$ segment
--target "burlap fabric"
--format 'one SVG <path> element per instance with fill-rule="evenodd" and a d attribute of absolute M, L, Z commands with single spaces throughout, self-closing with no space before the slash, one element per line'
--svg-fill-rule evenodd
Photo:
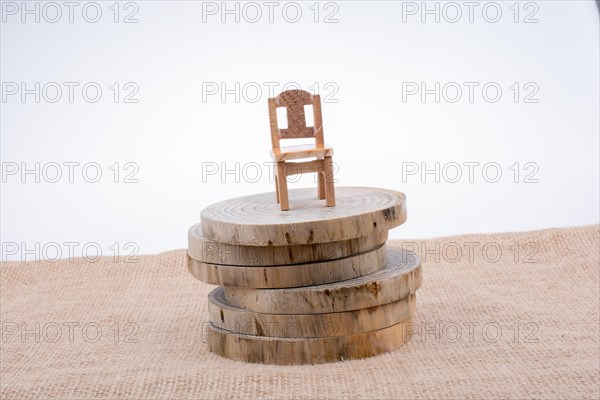
<path fill-rule="evenodd" d="M 186 270 L 184 249 L 158 255 L 138 257 L 138 263 L 114 263 L 111 257 L 92 264 L 79 259 L 52 263 L 6 263 L 1 266 L 1 396 L 6 399 L 45 398 L 352 398 L 599 398 L 599 341 L 599 225 L 532 232 L 464 236 L 422 241 L 408 241 L 402 245 L 421 254 L 424 263 L 424 284 L 417 294 L 417 309 L 414 339 L 398 351 L 367 359 L 312 366 L 281 367 L 233 362 L 208 352 L 202 328 L 207 319 L 207 294 L 213 287 L 195 280 Z"/>

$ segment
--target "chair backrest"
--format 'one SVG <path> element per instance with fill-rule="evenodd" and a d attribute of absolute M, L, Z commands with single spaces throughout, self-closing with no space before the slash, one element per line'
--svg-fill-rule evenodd
<path fill-rule="evenodd" d="M 300 90 L 288 90 L 280 94 L 274 98 L 269 98 L 269 111 L 272 145 L 273 149 L 278 148 L 280 139 L 315 138 L 317 145 L 324 145 L 320 95 L 313 95 L 306 91 Z M 287 110 L 287 117 L 288 127 L 285 129 L 279 129 L 276 109 L 284 106 Z M 305 105 L 312 105 L 314 126 L 307 128 L 304 107 Z"/>

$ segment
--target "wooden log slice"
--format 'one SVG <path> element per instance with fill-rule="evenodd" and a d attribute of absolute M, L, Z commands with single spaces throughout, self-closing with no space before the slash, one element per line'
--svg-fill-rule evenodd
<path fill-rule="evenodd" d="M 253 266 L 288 265 L 324 261 L 348 257 L 374 249 L 385 243 L 388 237 L 388 231 L 381 232 L 367 236 L 336 242 L 318 243 L 288 246 L 244 246 L 218 242 L 206 239 L 202 235 L 200 222 L 190 228 L 188 232 L 188 255 L 192 258 L 206 263 L 228 265 Z"/>
<path fill-rule="evenodd" d="M 340 259 L 313 263 L 273 266 L 234 266 L 204 263 L 188 257 L 188 270 L 193 276 L 202 281 L 213 285 L 258 288 L 288 288 L 321 284 L 348 280 L 369 274 L 382 268 L 386 261 L 386 244 L 368 252 Z"/>
<path fill-rule="evenodd" d="M 212 324 L 222 329 L 232 332 L 260 336 L 307 338 L 339 336 L 344 336 L 381 329 L 411 318 L 414 314 L 416 307 L 416 295 L 412 294 L 399 300 L 378 306 L 356 310 L 343 312 L 316 314 L 270 314 L 258 313 L 234 307 L 226 303 L 223 288 L 218 288 L 209 293 L 209 319 Z"/>
<path fill-rule="evenodd" d="M 396 248 L 388 248 L 385 266 L 376 272 L 356 278 L 340 282 L 320 285 L 285 289 L 261 289 L 238 287 L 224 287 L 224 293 L 227 303 L 235 307 L 266 314 L 314 314 L 347 311 L 368 308 L 395 301 L 415 292 L 421 285 L 421 265 L 419 260 L 415 255 Z"/>
<path fill-rule="evenodd" d="M 273 192 L 253 195 L 228 200 L 208 206 L 201 213 L 202 237 L 218 242 L 249 246 L 272 246 L 299 245 L 347 240 L 387 231 L 402 224 L 406 219 L 406 205 L 404 193 L 389 190 L 363 187 L 338 187 L 336 191 L 336 207 L 325 207 L 317 197 L 314 189 L 296 189 L 289 192 L 292 205 L 290 211 L 281 211 Z"/>
<path fill-rule="evenodd" d="M 377 330 L 350 335 L 319 338 L 286 338 L 257 336 L 240 334 L 224 330 L 209 323 L 207 327 L 207 340 L 209 348 L 212 352 L 227 358 L 246 362 L 285 365 L 316 364 L 355 359 L 365 358 L 397 349 L 410 340 L 414 331 L 413 319 L 409 319 L 397 324 Z"/>

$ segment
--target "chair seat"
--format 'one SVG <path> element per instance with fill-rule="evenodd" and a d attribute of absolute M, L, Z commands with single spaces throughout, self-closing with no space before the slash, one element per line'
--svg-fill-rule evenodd
<path fill-rule="evenodd" d="M 277 162 L 297 159 L 317 157 L 318 158 L 329 157 L 333 156 L 333 148 L 326 145 L 322 146 L 318 146 L 314 144 L 308 144 L 306 145 L 299 145 L 282 147 L 271 150 L 271 154 L 273 161 Z"/>

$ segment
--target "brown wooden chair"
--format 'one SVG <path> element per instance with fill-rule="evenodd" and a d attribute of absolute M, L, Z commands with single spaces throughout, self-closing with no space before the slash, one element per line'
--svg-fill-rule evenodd
<path fill-rule="evenodd" d="M 326 199 L 326 206 L 335 206 L 335 194 L 333 178 L 333 148 L 326 146 L 324 143 L 320 96 L 301 90 L 288 90 L 268 100 L 272 146 L 271 156 L 276 165 L 274 174 L 275 180 L 277 201 L 280 205 L 282 211 L 288 211 L 289 205 L 287 182 L 287 176 L 310 172 L 318 173 L 318 188 L 317 193 L 319 199 Z M 300 138 L 315 138 L 315 144 L 280 147 L 280 139 L 298 139 Z M 288 125 L 286 129 L 279 129 L 276 109 L 284 106 L 287 110 L 287 119 Z M 306 127 L 304 105 L 312 105 L 314 118 L 314 127 Z M 315 160 L 302 162 L 287 162 L 291 160 L 310 158 L 315 158 Z"/>

